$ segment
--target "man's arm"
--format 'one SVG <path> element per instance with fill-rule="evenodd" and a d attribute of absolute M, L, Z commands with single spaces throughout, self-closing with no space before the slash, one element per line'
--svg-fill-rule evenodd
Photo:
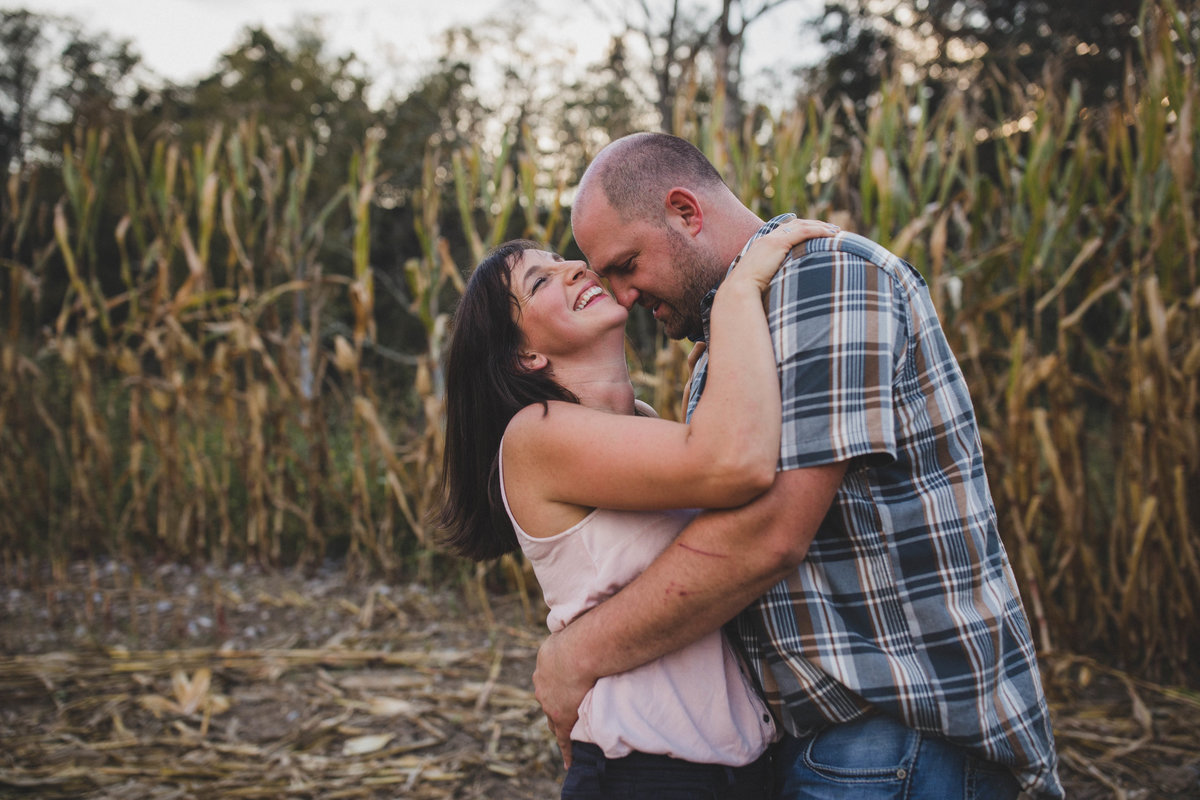
<path fill-rule="evenodd" d="M 534 677 L 536 694 L 568 762 L 570 736 L 581 700 L 599 677 L 627 671 L 683 647 L 720 627 L 801 563 L 845 473 L 845 463 L 779 472 L 771 489 L 752 503 L 733 510 L 707 512 L 696 519 L 636 580 L 547 640 L 539 652 Z"/>

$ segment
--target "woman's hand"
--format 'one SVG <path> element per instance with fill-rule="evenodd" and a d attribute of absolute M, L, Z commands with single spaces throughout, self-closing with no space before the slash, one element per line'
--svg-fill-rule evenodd
<path fill-rule="evenodd" d="M 838 226 L 814 220 L 792 219 L 752 242 L 740 261 L 731 273 L 730 277 L 753 282 L 760 292 L 764 291 L 781 266 L 790 250 L 798 244 L 809 239 L 836 235 L 841 230 Z"/>

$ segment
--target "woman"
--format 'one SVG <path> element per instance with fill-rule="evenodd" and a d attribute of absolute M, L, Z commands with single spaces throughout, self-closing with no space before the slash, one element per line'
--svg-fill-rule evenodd
<path fill-rule="evenodd" d="M 704 395 L 688 426 L 662 420 L 635 398 L 625 359 L 624 332 L 627 310 L 610 297 L 583 262 L 567 261 L 524 240 L 501 245 L 476 268 L 457 310 L 447 358 L 447 430 L 440 521 L 449 545 L 469 558 L 490 559 L 521 547 L 532 564 L 550 610 L 548 626 L 555 631 L 630 581 L 662 551 L 700 508 L 733 507 L 747 502 L 772 484 L 780 439 L 780 390 L 761 296 L 789 249 L 803 240 L 832 233 L 831 225 L 795 220 L 754 242 L 719 288 L 712 309 L 709 371 Z M 764 798 L 769 774 L 765 753 L 775 734 L 774 723 L 722 635 L 718 632 L 632 672 L 601 679 L 584 701 L 572 737 L 573 757 L 561 796 L 566 799 L 604 796 L 637 787 L 629 796 L 687 796 Z"/>

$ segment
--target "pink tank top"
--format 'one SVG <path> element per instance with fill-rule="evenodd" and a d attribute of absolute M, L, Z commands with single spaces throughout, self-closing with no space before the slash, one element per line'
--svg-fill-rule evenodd
<path fill-rule="evenodd" d="M 634 670 L 600 679 L 584 699 L 571 738 L 596 744 L 610 759 L 636 752 L 663 754 L 693 762 L 740 766 L 756 760 L 776 736 L 775 726 L 766 707 L 742 671 L 733 650 L 719 630 L 677 651 Z M 550 610 L 547 623 L 552 632 L 559 630 L 581 613 L 608 598 L 642 572 L 696 514 L 695 510 L 639 512 L 597 509 L 570 529 L 546 538 L 530 537 L 514 519 L 504 488 L 502 445 L 500 463 L 500 483 L 506 509 L 522 548 L 534 570 Z"/>

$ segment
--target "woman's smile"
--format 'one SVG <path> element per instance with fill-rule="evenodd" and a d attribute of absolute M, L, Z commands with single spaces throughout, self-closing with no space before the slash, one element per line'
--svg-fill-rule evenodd
<path fill-rule="evenodd" d="M 606 294 L 603 288 L 597 284 L 593 284 L 582 292 L 577 299 L 573 308 L 575 311 L 579 311 L 589 305 L 593 300 L 597 299 Z"/>

